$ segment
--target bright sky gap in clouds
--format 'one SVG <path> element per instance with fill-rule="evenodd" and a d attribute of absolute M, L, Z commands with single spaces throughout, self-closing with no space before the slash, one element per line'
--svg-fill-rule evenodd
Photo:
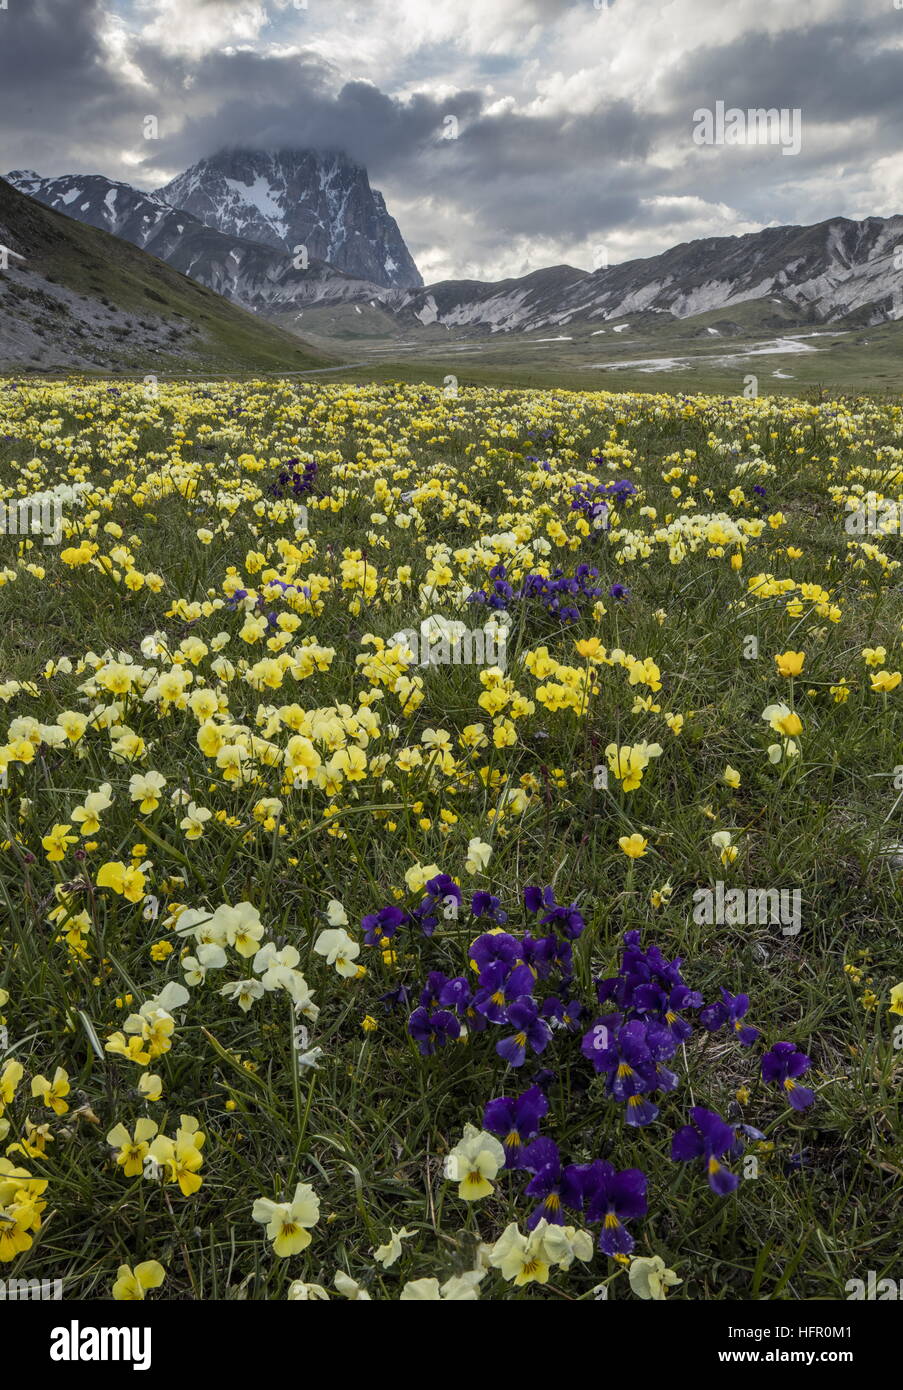
<path fill-rule="evenodd" d="M 740 234 L 772 224 L 809 224 L 838 214 L 856 218 L 903 212 L 903 10 L 892 0 L 665 0 L 305 0 L 12 0 L 0 16 L 0 170 L 32 168 L 44 175 L 97 172 L 151 189 L 222 146 L 342 148 L 367 166 L 373 186 L 381 188 L 425 279 L 514 277 L 558 262 L 593 268 L 603 253 L 612 264 L 703 236 Z M 777 145 L 700 147 L 692 142 L 694 111 L 722 100 L 728 107 L 800 109 L 802 151 L 788 159 Z M 158 117 L 160 139 L 144 139 L 144 117 Z"/>

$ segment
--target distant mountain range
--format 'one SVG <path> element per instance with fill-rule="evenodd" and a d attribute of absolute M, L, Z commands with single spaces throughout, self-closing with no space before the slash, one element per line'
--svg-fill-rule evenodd
<path fill-rule="evenodd" d="M 850 319 L 869 325 L 903 317 L 903 271 L 895 263 L 895 249 L 903 246 L 903 215 L 888 218 L 872 217 L 860 222 L 838 217 L 809 227 L 776 227 L 738 237 L 712 238 L 685 243 L 657 256 L 630 261 L 590 273 L 567 266 L 552 267 L 521 278 L 492 283 L 452 280 L 401 295 L 383 296 L 395 311 L 424 323 L 488 328 L 493 331 L 525 331 L 562 327 L 576 321 L 600 323 L 643 312 L 658 312 L 681 319 L 755 300 L 773 299 L 792 307 L 799 321 L 824 323 Z"/>
<path fill-rule="evenodd" d="M 353 303 L 377 306 L 406 330 L 435 324 L 465 335 L 561 329 L 570 324 L 595 325 L 641 313 L 684 318 L 757 300 L 775 303 L 798 324 L 849 322 L 868 326 L 903 317 L 903 272 L 895 265 L 895 249 L 903 244 L 903 216 L 830 219 L 813 226 L 767 228 L 759 233 L 686 242 L 663 253 L 590 272 L 562 264 L 499 282 L 456 280 L 425 286 L 381 195 L 370 188 L 367 171 L 342 154 L 302 150 L 232 151 L 206 158 L 156 192 L 146 193 L 97 175 L 44 178 L 28 170 L 10 173 L 9 182 L 46 205 L 124 238 L 224 296 L 260 314 L 291 322 L 306 307 Z"/>

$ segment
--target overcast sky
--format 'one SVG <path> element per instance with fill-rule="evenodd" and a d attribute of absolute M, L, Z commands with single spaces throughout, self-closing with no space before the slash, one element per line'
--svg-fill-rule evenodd
<path fill-rule="evenodd" d="M 224 145 L 341 148 L 367 166 L 373 186 L 381 189 L 425 278 L 502 278 L 562 262 L 593 269 L 603 247 L 611 264 L 702 236 L 739 234 L 773 224 L 903 213 L 903 0 L 500 0 L 200 0 L 8 0 L 0 13 L 0 171 L 29 167 L 43 174 L 99 172 L 149 190 Z M 694 112 L 722 100 L 729 108 L 784 107 L 802 111 L 802 149 L 798 156 L 783 155 L 779 145 L 700 147 L 693 142 Z M 143 138 L 146 115 L 157 115 L 160 139 Z"/>

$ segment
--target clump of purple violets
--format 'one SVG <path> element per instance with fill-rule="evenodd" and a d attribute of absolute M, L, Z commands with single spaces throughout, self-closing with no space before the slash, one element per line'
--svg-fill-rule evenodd
<path fill-rule="evenodd" d="M 598 570 L 585 564 L 577 565 L 573 575 L 568 575 L 559 567 L 549 576 L 529 572 L 523 579 L 519 589 L 515 589 L 507 579 L 507 570 L 504 564 L 497 564 L 488 572 L 491 585 L 475 591 L 468 596 L 468 603 L 484 604 L 494 611 L 508 611 L 519 604 L 532 599 L 540 603 L 551 616 L 565 623 L 576 622 L 581 616 L 581 604 L 599 599 L 604 590 L 593 582 L 599 578 Z"/>
<path fill-rule="evenodd" d="M 563 1225 L 565 1210 L 602 1225 L 598 1248 L 610 1256 L 630 1255 L 634 1241 L 625 1223 L 646 1214 L 646 1175 L 639 1169 L 619 1170 L 605 1159 L 563 1165 L 557 1144 L 538 1133 L 550 1106 L 544 1089 L 557 1075 L 538 1060 L 558 1037 L 578 1034 L 581 1052 L 604 1083 L 606 1094 L 621 1105 L 627 1125 L 650 1126 L 661 1114 L 656 1099 L 677 1089 L 679 1076 L 667 1066 L 694 1034 L 725 1032 L 746 1048 L 757 1043 L 761 1032 L 746 1022 L 750 999 L 722 988 L 718 1000 L 709 1004 L 683 979 L 681 958 L 668 959 L 656 945 L 642 946 L 638 930 L 626 931 L 616 974 L 593 980 L 601 1013 L 594 1021 L 574 991 L 573 946 L 587 926 L 577 903 L 559 903 L 551 886 L 529 885 L 524 892 L 524 907 L 536 925 L 520 934 L 511 931 L 499 898 L 485 891 L 474 892 L 469 905 L 472 918 L 492 925 L 468 944 L 470 972 L 452 977 L 437 969 L 428 975 L 408 1021 L 408 1032 L 424 1057 L 458 1040 L 497 1030 L 496 1055 L 517 1072 L 533 1057 L 533 1085 L 518 1095 L 502 1095 L 486 1105 L 482 1126 L 502 1139 L 508 1172 L 526 1177 L 525 1196 L 537 1200 L 526 1222 L 531 1230 L 542 1220 Z M 746 1123 L 729 1121 L 705 1106 L 691 1105 L 687 1122 L 671 1133 L 670 1159 L 699 1166 L 714 1194 L 728 1196 L 740 1182 L 727 1163 L 742 1158 L 747 1142 L 762 1142 L 766 1135 Z M 384 944 L 404 922 L 432 936 L 441 915 L 456 920 L 463 903 L 459 888 L 449 876 L 441 873 L 428 882 L 419 906 L 409 913 L 392 906 L 364 918 L 362 924 L 368 944 Z M 812 1062 L 791 1042 L 778 1042 L 765 1053 L 761 1063 L 762 1080 L 777 1085 L 794 1109 L 801 1112 L 814 1102 L 814 1092 L 798 1082 Z M 410 1005 L 411 991 L 404 987 L 382 997 L 389 1006 Z"/>
<path fill-rule="evenodd" d="M 280 499 L 290 496 L 297 498 L 313 490 L 318 472 L 318 464 L 313 460 L 307 460 L 301 468 L 299 458 L 290 458 L 269 489 L 271 495 Z"/>

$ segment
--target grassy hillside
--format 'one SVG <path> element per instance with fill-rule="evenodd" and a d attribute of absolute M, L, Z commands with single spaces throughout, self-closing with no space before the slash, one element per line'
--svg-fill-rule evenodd
<path fill-rule="evenodd" d="M 52 211 L 0 180 L 0 243 L 8 249 L 6 269 L 0 269 L 0 367 L 9 370 L 129 370 L 298 371 L 322 365 L 330 360 L 314 352 L 298 337 L 243 310 L 125 241 Z"/>

